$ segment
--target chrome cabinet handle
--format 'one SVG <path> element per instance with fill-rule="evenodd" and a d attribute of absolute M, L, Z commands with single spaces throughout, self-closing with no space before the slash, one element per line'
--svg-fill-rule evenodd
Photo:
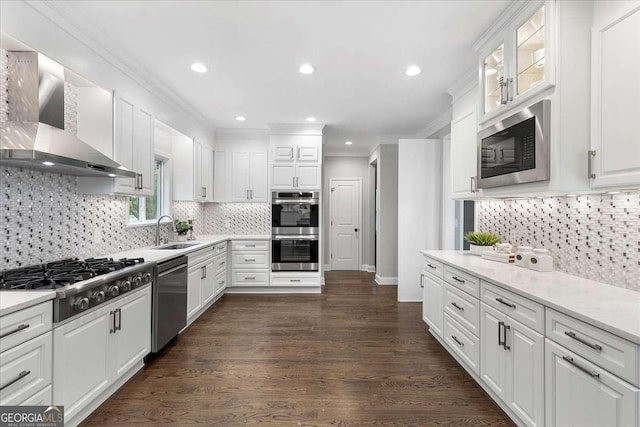
<path fill-rule="evenodd" d="M 451 302 L 451 305 L 457 309 L 461 311 L 464 311 L 464 308 L 460 306 L 455 302 Z"/>
<path fill-rule="evenodd" d="M 245 262 L 254 262 L 257 260 L 253 259 L 245 259 Z"/>
<path fill-rule="evenodd" d="M 456 276 L 452 276 L 452 279 L 455 280 L 460 283 L 465 283 L 465 280 L 461 279 Z"/>
<path fill-rule="evenodd" d="M 202 278 L 207 278 L 207 266 L 205 266 L 203 267 L 204 271 L 204 277 Z"/>
<path fill-rule="evenodd" d="M 576 363 L 572 357 L 566 356 L 562 356 L 562 359 L 566 361 L 578 369 L 592 377 L 597 378 L 599 378 L 600 374 L 599 373 L 595 371 L 591 371 L 583 367 Z"/>
<path fill-rule="evenodd" d="M 600 351 L 603 349 L 600 345 L 588 342 L 582 338 L 577 336 L 574 332 L 570 331 L 565 331 L 564 334 L 577 341 L 595 350 Z"/>
<path fill-rule="evenodd" d="M 298 154 L 297 159 L 298 157 L 298 161 L 301 157 L 301 147 L 297 147 Z"/>
<path fill-rule="evenodd" d="M 437 267 L 428 263 L 427 266 L 433 269 L 436 269 Z"/>
<path fill-rule="evenodd" d="M 507 103 L 508 99 L 508 84 L 503 75 L 499 80 L 500 94 L 500 103 L 504 105 L 505 104 Z"/>
<path fill-rule="evenodd" d="M 31 373 L 30 369 L 29 371 L 24 371 L 20 372 L 16 378 L 10 381 L 1 387 L 0 386 L 0 391 L 1 391 L 12 385 L 18 381 L 29 375 Z"/>
<path fill-rule="evenodd" d="M 111 322 L 110 334 L 116 332 L 116 321 L 114 311 L 110 311 L 109 314 L 110 318 L 112 319 Z"/>
<path fill-rule="evenodd" d="M 251 276 L 245 276 L 245 280 L 255 280 L 255 277 Z"/>
<path fill-rule="evenodd" d="M 301 282 L 301 280 L 299 279 L 290 279 L 290 282 Z"/>
<path fill-rule="evenodd" d="M 202 189 L 202 197 L 205 198 L 206 198 L 207 194 L 207 188 L 203 186 Z"/>
<path fill-rule="evenodd" d="M 470 192 L 472 193 L 476 192 L 474 190 L 474 181 L 475 177 L 473 176 L 471 177 L 470 178 Z"/>
<path fill-rule="evenodd" d="M 246 193 L 246 199 L 249 200 L 249 191 L 247 188 Z"/>
<path fill-rule="evenodd" d="M 28 324 L 20 324 L 14 330 L 4 333 L 0 335 L 0 339 L 11 335 L 25 329 L 30 327 L 30 325 Z"/>
<path fill-rule="evenodd" d="M 589 150 L 588 153 L 588 178 L 591 179 L 595 179 L 596 175 L 593 171 L 593 160 L 596 155 L 596 151 L 594 150 Z"/>
<path fill-rule="evenodd" d="M 250 247 L 256 247 L 256 245 L 254 244 L 245 244 L 245 247 L 249 248 Z"/>
<path fill-rule="evenodd" d="M 420 287 L 423 288 L 424 288 L 424 274 L 421 274 L 420 277 Z"/>
<path fill-rule="evenodd" d="M 495 300 L 498 302 L 511 308 L 514 309 L 516 308 L 516 305 L 505 301 L 501 298 L 496 298 Z"/>
<path fill-rule="evenodd" d="M 511 346 L 507 345 L 507 331 L 510 330 L 510 326 L 503 323 L 503 346 L 504 350 L 510 350 L 510 347 Z"/>
<path fill-rule="evenodd" d="M 114 329 L 117 331 L 121 330 L 122 315 L 121 314 L 121 308 L 119 308 L 115 310 L 114 315 L 114 321 L 116 317 L 117 314 L 117 319 L 118 319 L 116 328 Z"/>
<path fill-rule="evenodd" d="M 507 88 L 507 97 L 508 101 L 513 101 L 513 83 L 514 79 L 512 78 L 508 78 L 507 81 L 506 90 Z"/>
<path fill-rule="evenodd" d="M 452 335 L 451 337 L 456 343 L 462 347 L 464 346 L 464 343 L 460 341 L 459 340 L 456 336 Z"/>
<path fill-rule="evenodd" d="M 497 333 L 498 341 L 498 346 L 503 346 L 503 343 L 501 339 L 502 335 L 502 327 L 504 326 L 504 322 L 500 321 L 498 323 L 498 335 Z"/>
<path fill-rule="evenodd" d="M 292 187 L 295 187 L 295 177 L 292 177 Z"/>

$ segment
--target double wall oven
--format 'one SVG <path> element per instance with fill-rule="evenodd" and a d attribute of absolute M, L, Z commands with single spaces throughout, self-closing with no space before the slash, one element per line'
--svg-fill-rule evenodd
<path fill-rule="evenodd" d="M 319 271 L 319 192 L 272 192 L 272 271 Z"/>

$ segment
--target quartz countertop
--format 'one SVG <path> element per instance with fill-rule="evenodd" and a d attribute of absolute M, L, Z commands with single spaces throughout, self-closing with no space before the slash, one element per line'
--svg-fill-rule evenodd
<path fill-rule="evenodd" d="M 56 294 L 55 290 L 41 291 L 19 291 L 21 290 L 13 291 L 8 290 L 0 292 L 0 317 L 38 304 L 55 298 Z"/>
<path fill-rule="evenodd" d="M 635 343 L 640 345 L 640 292 L 630 290 L 559 272 L 538 272 L 510 264 L 500 263 L 472 255 L 467 251 L 443 251 L 425 250 L 420 253 L 454 267 L 563 313 L 596 326 Z"/>
<path fill-rule="evenodd" d="M 272 235 L 205 235 L 201 236 L 197 236 L 195 240 L 176 243 L 195 243 L 196 245 L 187 248 L 166 250 L 167 249 L 155 249 L 151 246 L 147 247 L 137 248 L 121 252 L 107 255 L 113 259 L 128 258 L 143 258 L 148 261 L 162 262 L 203 248 L 207 246 L 229 240 L 270 240 Z M 172 242 L 169 245 L 177 242 Z"/>

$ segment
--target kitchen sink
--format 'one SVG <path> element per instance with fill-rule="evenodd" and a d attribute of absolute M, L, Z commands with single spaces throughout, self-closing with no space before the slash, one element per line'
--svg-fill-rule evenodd
<path fill-rule="evenodd" d="M 202 244 L 200 243 L 174 243 L 176 244 L 172 244 L 164 246 L 155 247 L 152 249 L 165 250 L 171 250 L 184 249 L 198 245 Z"/>

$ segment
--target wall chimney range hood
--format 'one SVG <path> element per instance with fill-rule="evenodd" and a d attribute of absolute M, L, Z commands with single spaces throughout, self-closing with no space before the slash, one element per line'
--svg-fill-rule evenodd
<path fill-rule="evenodd" d="M 9 51 L 8 56 L 8 68 L 7 72 L 8 82 L 8 121 L 0 122 L 0 164 L 59 173 L 68 175 L 102 177 L 136 177 L 136 173 L 127 169 L 64 129 L 64 67 L 36 52 Z"/>

